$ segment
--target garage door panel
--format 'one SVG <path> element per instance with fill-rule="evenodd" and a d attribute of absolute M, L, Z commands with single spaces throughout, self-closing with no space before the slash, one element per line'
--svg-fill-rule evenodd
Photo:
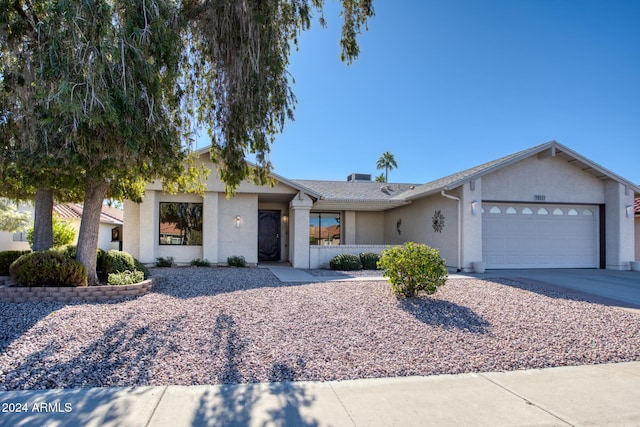
<path fill-rule="evenodd" d="M 598 243 L 597 208 L 592 206 L 537 205 L 511 204 L 493 204 L 483 202 L 483 258 L 488 268 L 598 268 Z"/>

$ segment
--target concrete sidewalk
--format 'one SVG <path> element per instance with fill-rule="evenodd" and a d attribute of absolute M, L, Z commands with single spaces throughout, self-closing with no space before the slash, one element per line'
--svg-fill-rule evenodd
<path fill-rule="evenodd" d="M 640 426 L 640 362 L 627 363 L 556 368 L 508 372 L 326 382 L 269 383 L 234 385 L 141 387 L 135 388 L 103 388 L 5 392 L 0 393 L 0 426 L 97 426 L 151 427 L 212 426 L 538 426 Z"/>

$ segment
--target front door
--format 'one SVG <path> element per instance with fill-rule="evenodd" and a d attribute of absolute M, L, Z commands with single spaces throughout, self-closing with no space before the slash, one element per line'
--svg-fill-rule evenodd
<path fill-rule="evenodd" d="M 280 261 L 281 257 L 280 252 L 280 211 L 258 211 L 258 261 Z"/>

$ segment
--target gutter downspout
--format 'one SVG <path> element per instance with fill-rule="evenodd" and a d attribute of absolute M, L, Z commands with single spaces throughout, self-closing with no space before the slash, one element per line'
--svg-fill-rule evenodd
<path fill-rule="evenodd" d="M 459 198 L 445 193 L 445 190 L 441 190 L 441 195 L 446 198 L 457 201 L 458 220 L 457 237 L 457 272 L 462 271 L 461 264 L 461 253 L 462 237 L 461 230 L 462 226 L 461 203 L 461 199 Z"/>

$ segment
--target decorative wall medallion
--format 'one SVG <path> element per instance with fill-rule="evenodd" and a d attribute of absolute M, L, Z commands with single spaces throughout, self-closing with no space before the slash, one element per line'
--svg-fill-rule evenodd
<path fill-rule="evenodd" d="M 401 235 L 401 228 L 400 228 L 402 224 L 402 222 L 401 218 L 399 219 L 398 220 L 396 224 L 396 228 L 399 235 Z"/>
<path fill-rule="evenodd" d="M 445 225 L 445 218 L 441 211 L 442 210 L 436 210 L 432 218 L 432 222 L 433 228 L 435 232 L 442 232 L 443 229 Z"/>

